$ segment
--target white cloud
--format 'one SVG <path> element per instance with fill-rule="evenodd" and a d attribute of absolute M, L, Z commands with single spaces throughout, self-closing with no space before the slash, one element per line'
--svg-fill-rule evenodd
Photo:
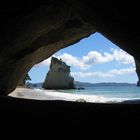
<path fill-rule="evenodd" d="M 63 53 L 62 55 L 56 56 L 53 55 L 53 56 L 58 58 L 59 60 L 60 58 L 68 64 L 68 65 L 78 67 L 80 69 L 87 69 L 89 66 L 82 61 L 82 59 L 72 56 L 71 54 Z M 37 66 L 41 66 L 46 65 L 44 66 L 49 66 L 51 61 L 51 57 L 47 59 L 36 65 Z"/>
<path fill-rule="evenodd" d="M 96 51 L 92 51 L 88 53 L 87 56 L 83 56 L 83 59 L 84 63 L 89 64 L 89 65 L 92 64 L 98 64 L 108 62 L 113 60 L 113 58 L 110 54 L 106 53 L 102 54 Z"/>
<path fill-rule="evenodd" d="M 88 68 L 88 65 L 83 62 L 82 59 L 75 57 L 70 54 L 65 53 L 57 57 L 60 58 L 64 61 L 69 65 L 72 66 L 72 65 L 81 69 L 85 69 Z"/>
<path fill-rule="evenodd" d="M 135 68 L 131 67 L 130 68 L 120 69 L 114 69 L 107 72 L 100 72 L 102 71 L 96 72 L 73 72 L 71 73 L 73 76 L 82 77 L 80 78 L 93 77 L 100 77 L 104 78 L 109 77 L 114 77 L 118 75 L 132 74 L 135 73 Z"/>
<path fill-rule="evenodd" d="M 113 75 L 109 73 L 99 72 L 72 72 L 71 75 L 75 77 L 85 78 L 90 77 L 90 78 L 93 77 L 105 77 L 103 78 L 108 77 L 113 77 Z"/>
<path fill-rule="evenodd" d="M 113 54 L 114 60 L 115 60 L 120 63 L 125 64 L 133 64 L 134 62 L 134 61 L 133 57 L 124 51 L 120 49 L 115 49 L 114 51 L 113 49 Z"/>
<path fill-rule="evenodd" d="M 110 71 L 109 73 L 114 75 L 118 75 L 131 74 L 135 72 L 135 68 L 131 67 L 129 68 L 128 68 L 117 70 L 115 69 Z"/>
<path fill-rule="evenodd" d="M 110 62 L 114 60 L 117 62 L 121 63 L 122 64 L 133 64 L 134 62 L 134 61 L 133 57 L 124 51 L 120 49 L 111 49 L 112 52 L 110 53 L 106 53 L 108 52 L 101 53 L 96 51 L 92 51 L 90 52 L 85 56 L 83 56 L 83 62 L 90 65 L 93 64 L 98 64 Z"/>
<path fill-rule="evenodd" d="M 67 53 L 63 53 L 62 55 L 56 56 L 54 54 L 55 57 L 60 58 L 68 64 L 68 65 L 76 67 L 80 69 L 87 69 L 94 64 L 100 64 L 109 62 L 114 61 L 115 61 L 120 64 L 130 64 L 134 65 L 134 60 L 132 56 L 120 49 L 111 49 L 111 51 L 112 52 L 108 53 L 107 52 L 101 53 L 97 51 L 91 51 L 86 55 L 81 58 L 79 58 Z M 41 66 L 44 65 L 48 66 L 50 65 L 51 57 L 38 64 L 37 65 L 37 66 Z"/>

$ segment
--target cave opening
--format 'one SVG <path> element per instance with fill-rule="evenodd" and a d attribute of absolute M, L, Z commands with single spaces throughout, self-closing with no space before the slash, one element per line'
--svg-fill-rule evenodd
<path fill-rule="evenodd" d="M 52 56 L 57 57 L 59 60 L 60 58 L 64 61 L 69 65 L 71 66 L 71 70 L 72 74 L 76 76 L 76 81 L 81 80 L 79 81 L 86 82 L 96 83 L 101 82 L 109 82 L 136 83 L 138 79 L 137 78 L 135 71 L 135 64 L 133 57 L 124 51 L 107 39 L 102 35 L 99 33 L 95 33 L 86 38 L 83 39 L 77 43 L 61 50 L 57 52 L 47 59 L 36 65 L 29 71 L 29 74 L 31 78 L 33 83 L 42 82 L 44 82 L 47 71 L 48 72 L 51 59 Z M 116 73 L 117 77 L 111 76 L 112 69 L 115 73 L 116 70 Z M 125 74 L 127 74 L 127 70 L 128 72 L 128 74 L 132 72 L 135 75 L 126 75 Z M 110 75 L 111 79 L 106 79 L 107 75 L 109 77 Z M 121 76 L 121 72 L 126 70 L 126 73 L 124 72 L 123 76 L 123 72 Z M 85 78 L 86 76 L 90 78 Z M 127 77 L 123 77 L 124 75 L 126 76 Z M 92 73 L 89 72 L 93 72 L 93 74 Z M 100 74 L 97 73 L 100 72 Z M 95 74 L 95 79 L 94 77 Z"/>
<path fill-rule="evenodd" d="M 23 136 L 23 132 L 27 129 L 29 133 L 33 131 L 33 136 L 46 137 L 60 137 L 65 139 L 69 137 L 84 137 L 88 140 L 87 136 L 91 137 L 100 136 L 112 136 L 108 134 L 114 134 L 114 137 L 120 135 L 124 136 L 125 132 L 123 131 L 128 130 L 125 137 L 128 133 L 134 137 L 133 131 L 137 132 L 139 124 L 140 112 L 140 105 L 135 105 L 140 103 L 140 100 L 136 100 L 120 104 L 112 103 L 114 104 L 92 104 L 88 103 L 86 104 L 73 102 L 57 101 L 48 101 L 30 100 L 28 98 L 44 100 L 41 96 L 45 91 L 39 93 L 40 89 L 24 89 L 28 99 L 24 99 L 25 95 L 19 91 L 17 93 L 22 99 L 7 97 L 16 87 L 20 79 L 24 77 L 27 72 L 36 64 L 48 58 L 58 50 L 77 42 L 81 39 L 97 31 L 119 46 L 134 57 L 136 64 L 136 71 L 138 75 L 140 86 L 140 61 L 139 48 L 140 44 L 139 11 L 139 4 L 135 2 L 113 1 L 115 2 L 105 1 L 67 1 L 50 0 L 43 2 L 39 2 L 29 1 L 25 2 L 17 1 L 6 2 L 1 3 L 0 8 L 1 25 L 0 40 L 1 44 L 0 51 L 0 96 L 1 124 L 5 124 L 1 126 L 1 134 L 4 134 L 4 137 L 10 135 L 5 135 L 5 132 L 13 130 L 15 135 L 17 131 Z M 129 85 L 130 89 L 127 89 L 127 97 L 123 90 L 124 100 L 128 99 L 130 91 L 134 88 L 140 93 L 138 87 Z M 117 74 L 122 77 L 121 73 L 133 71 L 133 68 L 126 72 L 125 66 L 120 64 L 124 70 L 122 71 L 111 71 L 111 74 Z M 135 74 L 130 77 L 127 77 L 128 81 L 135 82 L 137 78 Z M 103 73 L 88 73 L 89 78 L 98 74 L 98 76 Z M 134 97 L 129 99 L 139 99 L 139 94 L 133 93 Z M 106 98 L 97 97 L 98 101 L 102 101 L 106 102 Z M 74 73 L 80 75 L 76 77 L 79 78 L 84 73 Z M 89 96 L 86 96 L 86 101 L 89 101 Z M 75 48 L 75 53 L 82 53 L 81 50 L 76 52 Z M 59 135 L 54 135 L 55 133 L 60 131 Z M 41 77 L 45 78 L 46 70 L 45 68 L 45 74 Z M 36 90 L 37 96 L 33 98 Z M 107 56 L 100 52 L 101 56 Z M 33 77 L 30 72 L 29 74 L 34 81 Z M 79 101 L 85 101 L 78 97 Z M 84 82 L 90 81 L 88 79 L 84 81 L 80 80 Z M 116 86 L 112 88 L 114 90 L 118 87 Z M 85 90 L 78 90 L 79 93 Z M 96 89 L 101 89 L 98 85 Z M 102 68 L 106 68 L 105 67 L 102 63 Z M 37 78 L 38 72 L 35 72 Z M 16 128 L 16 122 L 19 122 Z M 53 97 L 58 94 L 54 93 Z M 17 130 L 13 129 L 14 125 Z M 87 56 L 88 53 L 82 55 Z M 110 51 L 106 53 L 112 54 Z M 88 61 L 88 65 L 92 62 Z M 79 134 L 77 130 L 81 130 Z M 98 96 L 93 96 L 93 99 Z M 108 133 L 101 133 L 106 131 Z M 70 95 L 69 98 L 73 99 Z M 86 56 L 86 60 L 89 60 Z M 110 63 L 110 66 L 114 65 Z M 63 98 L 57 98 L 58 100 Z M 118 54 L 122 51 L 116 53 Z"/>
<path fill-rule="evenodd" d="M 32 80 L 26 82 L 29 88 L 33 88 L 37 90 L 42 90 L 42 85 L 45 80 L 46 75 L 49 70 L 51 60 L 52 56 L 62 60 L 72 67 L 70 68 L 71 74 L 74 78 L 76 89 L 72 90 L 67 90 L 61 89 L 56 91 L 50 99 L 55 100 L 57 99 L 77 101 L 98 102 L 121 101 L 127 99 L 134 98 L 137 94 L 139 92 L 139 88 L 136 87 L 137 77 L 135 70 L 135 63 L 133 57 L 124 51 L 103 36 L 99 32 L 93 34 L 88 37 L 81 40 L 77 43 L 66 48 L 62 49 L 54 54 L 49 58 L 34 66 L 32 68 L 28 73 L 31 79 Z M 47 97 L 41 97 L 44 95 L 42 94 L 35 96 L 34 95 L 30 96 L 28 94 L 27 98 L 47 100 Z M 46 95 L 52 96 L 51 92 L 43 90 Z M 136 94 L 131 94 L 132 92 L 136 92 Z M 81 90 L 76 90 L 79 89 Z"/>

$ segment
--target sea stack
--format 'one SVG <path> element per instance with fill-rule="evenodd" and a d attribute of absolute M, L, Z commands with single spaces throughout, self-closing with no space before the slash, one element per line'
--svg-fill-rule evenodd
<path fill-rule="evenodd" d="M 50 69 L 46 76 L 45 80 L 42 87 L 46 89 L 75 89 L 74 80 L 74 79 L 70 74 L 70 66 L 69 66 L 63 61 L 60 59 L 59 61 L 57 58 L 53 57 L 51 59 Z"/>

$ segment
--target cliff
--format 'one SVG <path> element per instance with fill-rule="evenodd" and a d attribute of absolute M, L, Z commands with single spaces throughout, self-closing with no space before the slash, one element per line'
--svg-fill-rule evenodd
<path fill-rule="evenodd" d="M 56 59 L 58 58 L 52 57 L 50 67 L 50 69 L 46 76 L 46 78 L 44 82 L 42 87 L 46 89 L 73 89 L 75 88 L 74 83 L 74 79 L 75 78 L 71 77 L 70 72 L 70 66 L 69 66 L 64 62 L 61 60 Z"/>

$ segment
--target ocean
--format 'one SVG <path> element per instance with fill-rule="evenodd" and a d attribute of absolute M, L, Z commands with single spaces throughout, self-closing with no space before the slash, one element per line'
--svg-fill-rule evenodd
<path fill-rule="evenodd" d="M 71 90 L 50 90 L 38 89 L 34 89 L 34 90 L 39 92 L 44 93 L 44 101 L 47 97 L 47 95 L 52 96 L 57 99 L 60 99 L 68 101 L 77 101 L 77 99 L 81 99 L 87 101 L 85 102 L 103 103 L 108 103 L 128 101 L 131 100 L 131 101 L 140 100 L 140 87 L 135 86 L 137 85 L 118 86 L 108 85 L 110 86 L 99 86 L 87 87 L 83 87 L 86 89 L 82 90 L 73 89 Z M 46 94 L 46 98 L 45 96 Z"/>

